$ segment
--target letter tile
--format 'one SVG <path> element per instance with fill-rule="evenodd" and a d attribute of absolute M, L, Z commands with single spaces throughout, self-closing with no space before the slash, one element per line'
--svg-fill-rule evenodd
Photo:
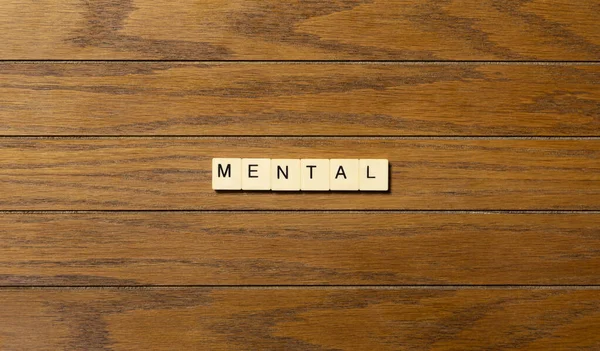
<path fill-rule="evenodd" d="M 330 190 L 355 191 L 359 190 L 359 159 L 330 159 Z"/>
<path fill-rule="evenodd" d="M 241 158 L 212 158 L 212 188 L 215 190 L 242 190 L 242 173 Z"/>
<path fill-rule="evenodd" d="M 359 166 L 360 171 L 359 184 L 359 189 L 362 191 L 387 191 L 389 188 L 389 163 L 387 159 L 360 159 Z"/>
<path fill-rule="evenodd" d="M 306 191 L 329 191 L 329 159 L 301 159 L 301 190 Z"/>
<path fill-rule="evenodd" d="M 278 191 L 299 191 L 301 182 L 300 177 L 300 159 L 271 159 L 271 190 Z"/>
<path fill-rule="evenodd" d="M 242 190 L 270 190 L 270 159 L 266 158 L 242 158 Z"/>

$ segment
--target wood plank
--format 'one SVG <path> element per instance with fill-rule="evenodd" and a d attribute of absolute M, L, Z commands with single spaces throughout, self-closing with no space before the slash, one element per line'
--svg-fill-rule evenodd
<path fill-rule="evenodd" d="M 599 284 L 600 213 L 535 214 L 475 213 L 318 212 L 124 212 L 100 212 L 96 213 L 4 213 L 0 215 L 0 285 L 35 286 L 144 285 L 324 285 L 381 284 L 400 285 L 415 284 L 440 285 L 447 284 L 468 285 Z"/>
<path fill-rule="evenodd" d="M 33 349 L 122 350 L 353 350 L 590 350 L 600 348 L 600 291 L 559 288 L 547 289 L 339 289 L 311 289 L 303 288 L 281 289 L 205 289 L 180 288 L 176 289 L 52 289 L 37 290 L 21 289 L 0 291 L 0 346 L 8 350 Z"/>
<path fill-rule="evenodd" d="M 0 63 L 0 135 L 345 135 L 386 136 L 401 135 L 479 135 L 600 136 L 600 65 L 574 65 L 552 64 L 543 65 L 453 64 L 325 64 L 170 63 L 65 63 Z"/>
<path fill-rule="evenodd" d="M 210 60 L 234 59 L 255 60 L 539 60 L 598 60 L 600 56 L 600 8 L 597 0 L 581 0 L 481 1 L 391 0 L 297 1 L 266 0 L 256 1 L 234 1 L 216 0 L 200 2 L 189 0 L 178 1 L 176 7 L 167 1 L 143 0 L 114 1 L 110 0 L 74 1 L 29 0 L 25 1 L 4 1 L 0 3 L 0 59 L 193 59 Z"/>
<path fill-rule="evenodd" d="M 289 209 L 443 209 L 515 210 L 529 209 L 600 210 L 600 139 L 480 139 L 364 138 L 251 138 L 0 138 L 2 153 L 0 163 L 0 210 L 54 210 L 227 209 L 243 210 L 248 209 L 274 210 Z M 211 161 L 213 157 L 332 158 L 387 158 L 391 165 L 390 191 L 382 193 L 337 192 L 291 193 L 257 192 L 214 192 L 211 187 Z"/>
<path fill-rule="evenodd" d="M 72 139 L 4 138 L 0 144 L 6 156 L 0 161 L 2 193 L 9 194 L 0 200 L 0 209 L 74 210 L 83 209 L 598 209 L 600 197 L 599 187 L 600 141 L 596 139 L 553 140 L 475 139 L 448 140 L 434 139 L 275 138 L 106 138 Z M 391 192 L 374 194 L 356 193 L 247 193 L 233 192 L 217 193 L 211 189 L 211 157 L 226 157 L 321 158 L 388 158 L 391 164 Z"/>

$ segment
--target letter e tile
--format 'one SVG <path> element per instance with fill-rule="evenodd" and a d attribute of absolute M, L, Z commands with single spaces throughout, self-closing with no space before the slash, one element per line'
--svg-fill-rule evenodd
<path fill-rule="evenodd" d="M 242 158 L 242 190 L 270 190 L 270 159 L 266 158 Z"/>

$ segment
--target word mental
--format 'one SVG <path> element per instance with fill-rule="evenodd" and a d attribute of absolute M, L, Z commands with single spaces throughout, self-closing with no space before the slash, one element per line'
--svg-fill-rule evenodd
<path fill-rule="evenodd" d="M 212 186 L 214 190 L 313 191 L 387 191 L 389 187 L 388 159 L 279 159 L 257 158 L 213 158 L 212 165 Z"/>

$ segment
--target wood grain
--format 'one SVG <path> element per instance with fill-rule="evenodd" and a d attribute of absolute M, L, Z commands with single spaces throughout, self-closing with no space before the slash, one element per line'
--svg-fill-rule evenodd
<path fill-rule="evenodd" d="M 241 59 L 248 60 L 540 60 L 598 60 L 600 56 L 600 6 L 597 0 L 466 1 L 400 0 L 282 1 L 278 0 L 227 1 L 223 0 L 202 1 L 182 0 L 175 7 L 169 1 L 141 0 L 109 0 L 76 1 L 26 0 L 0 2 L 0 59 L 166 59 L 217 60 Z"/>
<path fill-rule="evenodd" d="M 489 0 L 191 1 L 112 0 L 0 1 L 0 198 L 0 350 L 600 350 L 600 211 L 600 137 L 600 50 L 600 2 L 556 0 L 499 1 Z M 326 193 L 214 192 L 211 188 L 210 158 L 251 156 L 298 158 L 389 158 L 392 191 L 385 193 Z M 45 62 L 54 60 L 98 60 L 85 62 Z"/>
<path fill-rule="evenodd" d="M 600 65 L 524 64 L 514 65 L 480 64 L 303 64 L 193 63 L 104 62 L 100 63 L 0 63 L 0 135 L 327 135 L 387 135 L 463 135 L 504 136 L 508 135 L 561 136 L 600 136 Z"/>
<path fill-rule="evenodd" d="M 202 289 L 166 289 L 0 290 L 0 347 L 5 350 L 243 350 L 556 350 L 594 350 L 600 348 L 600 291 L 569 289 L 355 289 Z"/>
<path fill-rule="evenodd" d="M 344 212 L 140 212 L 100 212 L 96 213 L 4 213 L 0 215 L 0 284 L 6 286 L 49 285 L 53 286 L 142 285 L 328 285 L 376 284 L 478 285 L 495 284 L 534 285 L 599 284 L 600 214 L 550 213 L 545 214 Z"/>
<path fill-rule="evenodd" d="M 477 139 L 369 138 L 48 138 L 1 138 L 0 145 L 3 155 L 0 162 L 0 210 L 55 210 L 226 209 L 395 209 L 481 209 L 513 210 L 530 209 L 600 210 L 600 139 Z M 214 192 L 211 186 L 211 161 L 213 157 L 332 158 L 388 158 L 391 164 L 390 193 L 268 192 Z"/>

